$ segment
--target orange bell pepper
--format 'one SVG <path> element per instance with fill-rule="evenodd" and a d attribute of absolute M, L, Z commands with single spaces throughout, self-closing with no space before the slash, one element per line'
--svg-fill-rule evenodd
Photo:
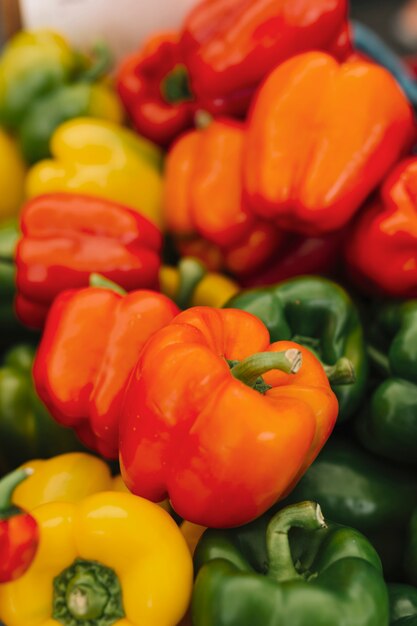
<path fill-rule="evenodd" d="M 412 108 L 394 78 L 384 68 L 356 59 L 340 64 L 327 54 L 319 52 L 309 52 L 291 59 L 273 71 L 259 91 L 250 115 L 244 165 L 245 190 L 251 207 L 260 217 L 272 219 L 281 227 L 309 235 L 316 235 L 339 228 L 345 225 L 399 157 L 411 146 L 415 132 Z"/>
<path fill-rule="evenodd" d="M 186 520 L 209 527 L 229 527 L 246 523 L 262 514 L 291 488 L 313 461 L 329 436 L 337 418 L 338 404 L 322 366 L 312 352 L 292 342 L 282 341 L 270 345 L 269 333 L 263 323 L 249 313 L 232 309 L 219 310 L 207 307 L 195 307 L 180 314 L 167 326 L 154 334 L 146 344 L 127 387 L 119 424 L 121 474 L 130 490 L 153 501 L 163 500 L 167 494 L 175 511 Z"/>
<path fill-rule="evenodd" d="M 282 237 L 273 225 L 267 224 L 254 215 L 243 199 L 241 178 L 243 149 L 245 134 L 242 124 L 229 120 L 214 121 L 204 118 L 196 120 L 200 127 L 180 138 L 169 153 L 166 166 L 164 209 L 168 229 L 176 238 L 178 247 L 182 254 L 197 256 L 206 263 L 209 269 L 221 269 L 221 265 L 235 274 L 251 273 L 270 259 Z"/>

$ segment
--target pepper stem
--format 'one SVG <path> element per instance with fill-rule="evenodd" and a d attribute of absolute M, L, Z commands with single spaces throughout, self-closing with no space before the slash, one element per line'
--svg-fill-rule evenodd
<path fill-rule="evenodd" d="M 195 114 L 194 119 L 194 123 L 197 130 L 204 130 L 208 128 L 212 124 L 214 120 L 211 114 L 204 110 L 198 110 Z"/>
<path fill-rule="evenodd" d="M 92 49 L 93 62 L 91 66 L 83 72 L 79 78 L 79 80 L 92 83 L 98 81 L 108 73 L 113 63 L 113 58 L 109 48 L 105 42 L 98 42 Z"/>
<path fill-rule="evenodd" d="M 297 572 L 292 557 L 288 534 L 291 528 L 295 527 L 310 530 L 318 530 L 327 527 L 319 504 L 310 501 L 306 501 L 285 508 L 280 511 L 273 517 L 268 526 L 266 535 L 267 549 L 269 564 L 268 576 L 279 582 L 303 579 L 302 575 Z"/>
<path fill-rule="evenodd" d="M 280 370 L 288 374 L 296 374 L 300 369 L 302 365 L 302 353 L 298 350 L 293 348 L 288 350 L 279 352 L 265 352 L 252 355 L 234 365 L 230 371 L 233 376 L 248 386 L 254 388 L 259 378 L 263 374 L 272 370 Z"/>
<path fill-rule="evenodd" d="M 127 294 L 125 290 L 116 283 L 97 273 L 91 273 L 89 283 L 91 287 L 93 287 L 111 290 L 118 294 L 123 296 Z"/>
<path fill-rule="evenodd" d="M 14 491 L 18 485 L 32 475 L 34 470 L 31 468 L 20 468 L 6 475 L 0 482 L 0 519 L 9 516 L 10 512 L 14 510 L 12 499 Z"/>
<path fill-rule="evenodd" d="M 206 267 L 197 259 L 189 257 L 181 260 L 178 265 L 179 275 L 179 288 L 175 300 L 180 309 L 185 309 L 189 307 L 195 290 L 207 272 Z"/>
<path fill-rule="evenodd" d="M 164 99 L 168 104 L 178 104 L 182 102 L 186 102 L 192 100 L 192 94 L 190 86 L 188 71 L 186 67 L 181 64 L 177 64 L 172 71 L 167 74 L 161 84 L 161 92 Z"/>
<path fill-rule="evenodd" d="M 347 357 L 342 357 L 337 361 L 335 365 L 323 365 L 325 371 L 329 381 L 331 385 L 346 385 L 353 384 L 356 379 L 354 368 L 352 363 Z"/>

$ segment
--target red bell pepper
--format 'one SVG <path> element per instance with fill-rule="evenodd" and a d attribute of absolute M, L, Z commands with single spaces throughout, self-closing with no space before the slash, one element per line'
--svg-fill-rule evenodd
<path fill-rule="evenodd" d="M 118 458 L 118 422 L 121 404 L 126 384 L 146 340 L 156 331 L 171 321 L 180 309 L 164 295 L 149 291 L 135 291 L 125 295 L 106 287 L 107 281 L 101 282 L 105 286 L 65 291 L 56 298 L 50 310 L 40 345 L 35 360 L 33 373 L 37 391 L 54 418 L 63 425 L 74 429 L 84 444 L 108 458 Z"/>
<path fill-rule="evenodd" d="M 197 99 L 202 100 L 226 97 L 237 93 L 255 89 L 270 71 L 287 59 L 299 53 L 315 49 L 338 53 L 343 59 L 351 49 L 347 25 L 348 0 L 202 0 L 190 13 L 184 24 L 181 41 L 183 60 L 189 72 L 191 85 Z"/>
<path fill-rule="evenodd" d="M 395 168 L 385 181 L 377 198 L 371 200 L 366 210 L 360 214 L 346 243 L 346 259 L 350 274 L 354 281 L 366 291 L 400 298 L 417 298 L 417 158 L 413 157 L 402 162 Z"/>
<path fill-rule="evenodd" d="M 411 106 L 393 77 L 384 68 L 361 61 L 350 61 L 340 65 L 329 55 L 319 52 L 311 52 L 292 58 L 273 71 L 259 91 L 251 111 L 245 152 L 244 177 L 246 196 L 253 211 L 261 217 L 274 220 L 282 228 L 314 236 L 343 227 L 399 158 L 410 148 L 415 136 L 414 118 Z"/>
<path fill-rule="evenodd" d="M 27 203 L 21 214 L 22 237 L 16 249 L 17 283 L 16 311 L 22 322 L 31 327 L 42 327 L 50 306 L 57 295 L 63 290 L 88 286 L 91 272 L 97 272 L 116 282 L 127 290 L 142 288 L 158 288 L 162 237 L 157 228 L 137 212 L 111 201 L 73 194 L 52 194 L 38 197 Z"/>
<path fill-rule="evenodd" d="M 267 328 L 255 317 L 243 311 L 197 307 L 183 312 L 147 342 L 127 387 L 120 423 L 120 461 L 124 480 L 131 491 L 154 501 L 161 501 L 168 495 L 176 512 L 187 520 L 206 526 L 225 527 L 244 524 L 260 515 L 288 491 L 310 465 L 329 436 L 337 418 L 338 404 L 322 366 L 310 350 L 291 342 L 278 342 L 271 345 Z"/>
<path fill-rule="evenodd" d="M 16 470 L 2 479 L 0 483 L 0 583 L 8 583 L 22 576 L 30 566 L 35 556 L 39 542 L 39 534 L 36 520 L 29 514 L 13 506 L 12 499 L 14 489 L 33 472 L 30 468 Z"/>

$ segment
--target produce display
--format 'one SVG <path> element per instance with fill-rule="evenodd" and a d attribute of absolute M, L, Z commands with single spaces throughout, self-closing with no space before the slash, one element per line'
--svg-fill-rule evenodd
<path fill-rule="evenodd" d="M 178 31 L 156 32 L 117 64 L 105 40 L 89 51 L 75 49 L 61 34 L 48 29 L 18 32 L 0 52 L 0 626 L 417 626 L 417 76 L 415 61 L 400 57 L 372 29 L 351 20 L 347 0 L 196 0 Z"/>

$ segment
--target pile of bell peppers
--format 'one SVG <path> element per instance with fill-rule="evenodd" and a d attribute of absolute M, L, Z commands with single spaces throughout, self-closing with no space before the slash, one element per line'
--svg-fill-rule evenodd
<path fill-rule="evenodd" d="M 417 621 L 417 188 L 416 81 L 406 64 L 368 29 L 350 21 L 348 0 L 197 0 L 178 31 L 155 33 L 116 66 L 104 41 L 82 53 L 56 32 L 46 30 L 18 32 L 0 51 L 0 616 L 0 626 L 254 626 L 413 626 Z"/>

